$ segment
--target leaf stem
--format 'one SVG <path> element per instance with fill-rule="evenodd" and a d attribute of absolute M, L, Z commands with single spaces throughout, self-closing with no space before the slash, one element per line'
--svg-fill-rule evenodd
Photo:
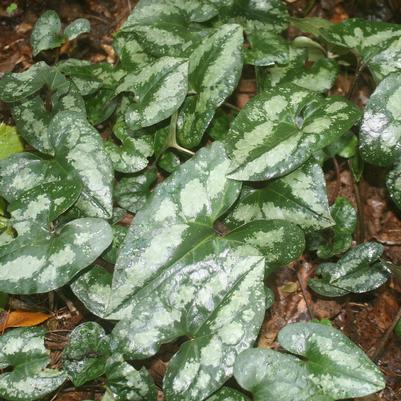
<path fill-rule="evenodd" d="M 192 156 L 195 154 L 194 152 L 181 146 L 177 143 L 176 136 L 177 122 L 178 116 L 178 112 L 175 112 L 172 116 L 171 118 L 169 130 L 169 134 L 168 136 L 166 146 L 167 144 L 166 150 L 169 146 L 181 152 L 189 155 Z"/>
<path fill-rule="evenodd" d="M 357 183 L 354 178 L 352 174 L 352 172 L 350 160 L 348 160 L 348 164 L 350 169 L 351 169 L 351 175 L 354 188 L 355 197 L 357 206 L 357 228 L 356 239 L 357 243 L 363 243 L 365 239 L 365 224 L 364 209 L 361 195 L 360 190 L 360 183 Z"/>
<path fill-rule="evenodd" d="M 228 102 L 224 102 L 223 105 L 226 107 L 238 112 L 242 111 L 241 110 L 240 108 Z"/>
<path fill-rule="evenodd" d="M 361 74 L 365 68 L 365 64 L 361 62 L 359 58 L 358 58 L 356 71 L 354 77 L 352 81 L 349 89 L 347 93 L 346 98 L 350 100 L 352 97 L 355 90 L 357 86 L 357 84 L 361 75 Z"/>

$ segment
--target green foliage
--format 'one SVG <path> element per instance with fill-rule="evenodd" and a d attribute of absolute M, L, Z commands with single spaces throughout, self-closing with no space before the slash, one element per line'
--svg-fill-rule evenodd
<path fill-rule="evenodd" d="M 348 398 L 359 397 L 381 390 L 384 386 L 384 381 L 379 370 L 360 349 L 338 330 L 318 323 L 297 323 L 287 325 L 279 333 L 278 339 L 283 348 L 287 350 L 290 354 L 281 353 L 273 350 L 261 349 L 253 349 L 247 350 L 240 354 L 235 363 L 234 374 L 240 386 L 252 393 L 255 401 L 263 401 L 270 398 L 282 401 L 331 401 Z"/>
<path fill-rule="evenodd" d="M 267 310 L 274 302 L 273 290 L 265 286 L 265 279 L 303 254 L 306 243 L 321 259 L 340 258 L 320 265 L 308 284 L 318 296 L 333 297 L 375 290 L 388 279 L 388 263 L 381 259 L 384 247 L 373 242 L 351 247 L 357 214 L 347 199 L 340 197 L 329 207 L 322 163 L 331 158 L 347 158 L 356 182 L 362 177 L 364 161 L 390 169 L 385 183 L 395 204 L 401 208 L 400 101 L 400 26 L 373 21 L 349 20 L 336 25 L 319 18 L 290 18 L 283 0 L 141 0 L 115 36 L 113 45 L 120 61 L 115 65 L 68 59 L 49 65 L 40 60 L 25 72 L 5 73 L 0 82 L 0 100 L 8 103 L 16 128 L 0 125 L 0 292 L 7 294 L 46 293 L 67 285 L 87 310 L 101 319 L 76 326 L 62 355 L 62 372 L 48 368 L 49 356 L 43 345 L 43 329 L 14 329 L 0 337 L 0 368 L 13 368 L 0 374 L 0 397 L 14 401 L 29 401 L 49 395 L 68 378 L 77 387 L 95 382 L 105 390 L 103 401 L 155 401 L 158 391 L 143 359 L 155 356 L 164 344 L 176 342 L 162 385 L 166 401 L 249 401 L 245 393 L 226 386 L 232 374 L 255 401 L 330 401 L 367 395 L 383 388 L 383 377 L 363 352 L 329 324 L 303 323 L 288 325 L 279 333 L 279 342 L 288 353 L 253 348 Z M 63 29 L 57 13 L 48 10 L 38 19 L 32 34 L 33 54 L 59 47 L 90 29 L 88 20 L 79 18 Z M 343 96 L 327 96 L 339 73 L 349 70 L 358 74 L 366 67 L 377 84 L 363 112 Z M 240 111 L 232 104 L 244 66 L 246 73 L 256 71 L 257 95 Z M 290 24 L 301 32 L 291 43 L 284 35 Z M 356 130 L 363 114 L 359 136 Z"/>
<path fill-rule="evenodd" d="M 63 33 L 60 19 L 56 12 L 52 10 L 48 10 L 40 16 L 36 22 L 32 32 L 31 41 L 34 57 L 42 51 L 57 48 L 64 44 L 64 42 L 72 40 L 84 33 L 90 32 L 90 24 L 88 20 L 83 18 L 79 18 L 68 25 Z"/>

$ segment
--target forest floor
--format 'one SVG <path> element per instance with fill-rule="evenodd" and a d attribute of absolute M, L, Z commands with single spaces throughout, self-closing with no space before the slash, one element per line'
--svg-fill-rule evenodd
<path fill-rule="evenodd" d="M 364 401 L 401 401 L 401 340 L 393 334 L 395 318 L 400 315 L 401 299 L 401 285 L 395 276 L 378 290 L 371 293 L 330 300 L 315 297 L 305 284 L 320 262 L 314 255 L 305 254 L 303 258 L 280 270 L 271 281 L 271 287 L 275 289 L 276 301 L 267 314 L 258 342 L 261 347 L 277 347 L 276 338 L 278 331 L 288 323 L 316 318 L 330 320 L 375 360 L 386 377 L 387 387 L 378 395 L 366 397 Z M 113 63 L 117 60 L 112 47 L 112 35 L 122 24 L 135 6 L 135 1 L 125 0 L 37 0 L 15 1 L 18 9 L 10 16 L 6 10 L 11 1 L 0 0 L 0 73 L 25 70 L 34 63 L 29 40 L 33 25 L 42 12 L 48 9 L 56 10 L 65 24 L 79 17 L 90 19 L 92 31 L 83 38 L 76 47 L 66 46 L 62 48 L 61 57 L 75 57 L 87 59 L 93 62 L 105 61 Z M 388 198 L 384 186 L 385 171 L 373 166 L 366 166 L 363 178 L 359 184 L 355 184 L 346 160 L 338 158 L 325 166 L 329 200 L 333 202 L 337 196 L 346 196 L 358 210 L 359 222 L 355 238 L 358 242 L 373 240 L 385 245 L 385 258 L 401 267 L 401 216 Z M 10 310 L 36 310 L 52 315 L 47 322 L 49 330 L 47 345 L 52 351 L 52 363 L 57 365 L 71 329 L 89 318 L 74 297 L 66 291 L 58 291 L 50 295 L 27 297 L 21 296 L 10 299 Z M 401 1 L 395 0 L 370 1 L 334 0 L 287 0 L 291 13 L 296 16 L 318 16 L 337 22 L 355 16 L 401 23 Z M 93 385 L 78 389 L 63 387 L 51 401 L 75 401 L 100 398 L 100 386 Z M 239 89 L 229 101 L 241 109 L 255 92 L 255 81 L 251 71 L 245 70 Z M 174 345 L 164 348 L 164 354 L 146 361 L 145 365 L 149 368 L 157 384 L 161 384 L 167 361 L 174 350 Z M 352 98 L 361 107 L 365 104 L 372 89 L 368 77 L 361 76 L 352 91 Z M 330 94 L 348 94 L 354 77 L 341 72 Z M 0 121 L 12 124 L 7 107 L 0 103 Z M 0 324 L 7 318 L 8 311 L 0 313 Z M 296 32 L 289 32 L 290 37 Z"/>

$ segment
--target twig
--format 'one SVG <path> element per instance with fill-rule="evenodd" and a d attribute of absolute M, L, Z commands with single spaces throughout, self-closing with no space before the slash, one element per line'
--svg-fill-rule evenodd
<path fill-rule="evenodd" d="M 66 305 L 68 309 L 72 314 L 76 314 L 78 311 L 78 310 L 75 306 L 72 301 L 67 298 L 63 293 L 62 290 L 57 290 L 56 292 L 59 297 L 63 300 Z"/>
<path fill-rule="evenodd" d="M 302 259 L 299 263 L 299 269 L 297 269 L 297 279 L 299 283 L 306 306 L 311 320 L 314 319 L 314 314 L 312 306 L 310 303 L 309 295 L 307 291 L 303 276 L 303 274 L 305 269 Z"/>
<path fill-rule="evenodd" d="M 398 322 L 401 318 L 401 307 L 400 307 L 395 318 L 394 319 L 391 325 L 386 332 L 375 349 L 375 350 L 371 358 L 373 361 L 377 362 L 383 351 L 385 346 L 393 333 L 394 329 Z"/>
<path fill-rule="evenodd" d="M 224 105 L 226 107 L 238 112 L 242 111 L 241 110 L 240 108 L 228 102 L 224 102 L 223 106 Z"/>

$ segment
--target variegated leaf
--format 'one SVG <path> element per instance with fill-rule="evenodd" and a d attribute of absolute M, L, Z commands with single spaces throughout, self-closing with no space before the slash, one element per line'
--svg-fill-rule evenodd
<path fill-rule="evenodd" d="M 112 185 L 113 177 L 112 166 L 110 160 L 105 152 L 101 138 L 96 130 L 78 113 L 65 111 L 57 114 L 50 123 L 48 130 L 49 137 L 55 152 L 55 159 L 62 169 L 71 172 L 74 176 L 82 185 L 82 191 L 80 199 L 78 201 L 78 207 L 88 215 L 93 217 L 112 218 Z"/>
<path fill-rule="evenodd" d="M 216 110 L 233 91 L 237 85 L 242 71 L 242 53 L 243 33 L 241 27 L 235 24 L 228 24 L 222 26 L 199 45 L 190 56 L 189 63 L 189 81 L 191 89 L 197 93 L 193 96 L 188 96 L 179 112 L 177 127 L 177 135 L 179 143 L 183 146 L 191 148 L 198 145 Z"/>
<path fill-rule="evenodd" d="M 401 64 L 400 60 L 401 50 L 401 30 L 399 25 L 376 21 L 370 21 L 354 18 L 356 19 L 348 19 L 339 24 L 334 24 L 327 28 L 320 31 L 321 36 L 330 43 L 340 47 L 349 49 L 362 59 L 363 63 L 368 66 L 370 70 L 377 82 L 392 73 L 401 70 Z"/>
<path fill-rule="evenodd" d="M 255 96 L 238 115 L 234 121 L 224 143 L 232 162 L 229 174 L 230 178 L 238 180 L 261 181 L 284 175 L 294 170 L 311 157 L 313 153 L 333 142 L 350 129 L 360 119 L 360 112 L 354 105 L 343 98 L 334 96 L 325 98 L 313 92 L 302 89 L 292 83 L 276 87 L 272 90 Z"/>
<path fill-rule="evenodd" d="M 33 56 L 35 56 L 42 51 L 59 47 L 63 44 L 65 40 L 64 36 L 61 32 L 61 22 L 59 17 L 57 13 L 52 10 L 48 10 L 41 15 L 36 22 L 32 32 L 31 39 L 32 50 Z"/>
<path fill-rule="evenodd" d="M 69 40 L 72 40 L 76 38 L 81 34 L 90 32 L 90 23 L 88 19 L 82 18 L 78 18 L 65 27 L 64 33 L 65 37 Z"/>
<path fill-rule="evenodd" d="M 376 243 L 365 243 L 354 248 L 349 251 L 335 263 L 325 263 L 320 265 L 316 271 L 318 277 L 309 280 L 308 285 L 316 292 L 321 295 L 331 297 L 342 296 L 351 293 L 362 293 L 374 290 L 386 282 L 389 276 L 389 272 L 384 262 L 380 261 L 380 257 L 383 252 L 383 245 Z"/>
<path fill-rule="evenodd" d="M 401 74 L 392 74 L 386 78 L 378 85 L 366 104 L 360 134 L 360 149 L 362 157 L 370 163 L 382 166 L 389 166 L 396 162 L 401 155 Z"/>
<path fill-rule="evenodd" d="M 228 216 L 225 221 L 230 228 L 234 228 L 257 219 L 284 219 L 298 225 L 306 232 L 322 229 L 332 226 L 334 222 L 331 216 L 326 191 L 326 187 L 323 172 L 320 166 L 314 162 L 309 162 L 304 165 L 292 173 L 282 178 L 275 180 L 262 189 L 245 192 L 234 209 Z"/>
<path fill-rule="evenodd" d="M 222 387 L 222 388 L 206 400 L 207 401 L 249 401 L 249 398 L 242 393 L 232 388 L 228 387 Z"/>
<path fill-rule="evenodd" d="M 242 387 L 252 393 L 255 401 L 264 401 L 268 399 L 283 401 L 328 401 L 365 396 L 381 390 L 385 385 L 383 375 L 364 352 L 339 331 L 331 327 L 316 323 L 290 323 L 279 332 L 278 339 L 281 345 L 292 354 L 299 355 L 302 359 L 275 351 L 262 349 L 254 349 L 245 351 L 237 358 L 234 373 L 237 380 Z"/>
<path fill-rule="evenodd" d="M 14 370 L 0 374 L 0 396 L 4 399 L 12 401 L 30 401 L 42 398 L 51 393 L 61 386 L 66 379 L 65 373 L 54 369 L 47 369 L 46 367 L 50 362 L 50 354 L 44 345 L 44 337 L 45 331 L 41 328 L 19 328 L 9 331 L 0 337 L 0 365 L 3 370 L 11 366 Z"/>
<path fill-rule="evenodd" d="M 169 117 L 180 107 L 184 100 L 187 93 L 188 67 L 188 62 L 184 59 L 168 57 L 163 57 L 145 68 L 141 72 L 137 73 L 128 74 L 116 89 L 116 94 L 127 92 L 133 92 L 135 95 L 135 103 L 130 106 L 126 114 L 126 122 L 130 129 L 136 129 L 149 126 L 157 123 Z"/>

